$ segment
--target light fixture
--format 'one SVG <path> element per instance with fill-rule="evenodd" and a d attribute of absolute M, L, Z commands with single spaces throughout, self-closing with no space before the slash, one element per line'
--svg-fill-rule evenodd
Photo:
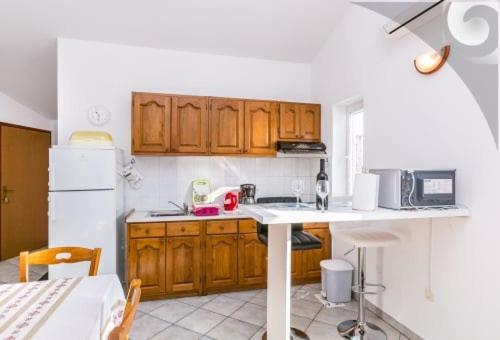
<path fill-rule="evenodd" d="M 435 51 L 431 51 L 423 54 L 417 57 L 414 61 L 414 65 L 416 69 L 419 73 L 427 75 L 433 73 L 437 71 L 444 65 L 447 60 L 450 53 L 450 45 L 445 45 L 447 46 L 442 47 L 439 52 Z"/>

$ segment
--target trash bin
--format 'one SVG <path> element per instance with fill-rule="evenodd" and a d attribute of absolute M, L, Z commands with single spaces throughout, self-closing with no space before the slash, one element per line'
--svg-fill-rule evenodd
<path fill-rule="evenodd" d="M 320 262 L 322 283 L 322 296 L 328 301 L 332 303 L 342 303 L 351 301 L 352 273 L 354 268 L 351 264 L 343 260 L 337 259 L 333 259 L 329 260 L 323 260 Z"/>

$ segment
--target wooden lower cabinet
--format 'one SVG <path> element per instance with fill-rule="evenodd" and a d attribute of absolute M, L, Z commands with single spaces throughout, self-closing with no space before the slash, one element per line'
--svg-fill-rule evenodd
<path fill-rule="evenodd" d="M 291 268 L 291 277 L 292 283 L 297 282 L 304 278 L 303 273 L 303 260 L 302 262 L 303 255 L 303 251 L 292 251 Z"/>
<path fill-rule="evenodd" d="M 321 260 L 327 259 L 331 258 L 330 235 L 328 228 L 323 228 L 321 229 L 308 229 L 307 232 L 311 233 L 320 239 L 323 243 L 323 247 L 319 249 L 303 251 L 302 262 L 303 277 L 306 279 L 317 279 L 321 278 L 321 269 L 320 264 Z"/>
<path fill-rule="evenodd" d="M 206 237 L 205 254 L 206 267 L 205 268 L 205 288 L 215 290 L 222 288 L 231 288 L 238 285 L 238 234 L 226 234 L 224 235 L 209 235 Z"/>
<path fill-rule="evenodd" d="M 256 233 L 249 233 L 247 234 L 240 234 L 238 242 L 238 275 L 239 277 L 238 282 L 240 286 L 248 286 L 265 284 L 267 280 L 267 248 L 259 239 Z"/>
<path fill-rule="evenodd" d="M 173 293 L 196 292 L 200 289 L 201 277 L 200 273 L 201 267 L 201 251 L 200 236 L 172 237 L 167 239 L 166 266 L 166 283 L 167 293 Z"/>
<path fill-rule="evenodd" d="M 253 220 L 240 220 L 190 221 L 185 222 L 129 224 L 128 229 L 128 283 L 134 278 L 142 279 L 143 298 L 149 299 L 180 296 L 249 289 L 259 287 L 264 288 L 267 282 L 267 246 L 261 243 L 256 232 L 256 225 Z M 323 240 L 323 248 L 316 250 L 292 251 L 291 268 L 292 283 L 304 283 L 317 282 L 321 277 L 320 261 L 331 257 L 330 237 L 328 224 L 306 224 L 304 229 Z"/>
<path fill-rule="evenodd" d="M 141 238 L 139 239 L 130 239 L 128 249 L 128 275 L 129 283 L 133 278 L 138 278 L 142 280 L 141 286 L 142 292 L 145 296 L 152 295 L 158 295 L 166 293 L 166 285 L 165 244 L 165 238 Z"/>

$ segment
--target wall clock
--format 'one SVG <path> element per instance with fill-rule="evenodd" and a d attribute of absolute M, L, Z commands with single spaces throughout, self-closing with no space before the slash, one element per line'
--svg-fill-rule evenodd
<path fill-rule="evenodd" d="M 96 105 L 91 107 L 90 107 L 88 111 L 88 118 L 91 123 L 96 126 L 102 126 L 109 122 L 111 115 L 109 109 L 102 105 Z"/>

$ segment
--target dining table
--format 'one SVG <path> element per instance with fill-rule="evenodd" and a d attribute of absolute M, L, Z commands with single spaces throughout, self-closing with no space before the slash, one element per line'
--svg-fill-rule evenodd
<path fill-rule="evenodd" d="M 66 339 L 79 340 L 106 339 L 111 330 L 121 323 L 126 301 L 122 285 L 116 275 L 100 275 L 96 276 L 81 277 L 0 285 L 0 340 L 31 339 L 49 340 Z"/>
<path fill-rule="evenodd" d="M 290 323 L 291 301 L 290 297 L 291 283 L 291 224 L 312 223 L 329 223 L 333 240 L 335 237 L 335 226 L 341 222 L 343 228 L 358 227 L 364 224 L 368 229 L 374 227 L 368 222 L 398 221 L 407 221 L 423 219 L 436 219 L 462 217 L 466 217 L 470 215 L 469 209 L 463 206 L 441 209 L 394 210 L 382 208 L 378 208 L 372 211 L 362 211 L 353 209 L 351 202 L 332 203 L 327 210 L 323 212 L 316 210 L 315 204 L 302 204 L 298 206 L 294 204 L 271 204 L 239 205 L 242 213 L 262 224 L 268 224 L 267 289 L 267 339 L 274 340 L 285 340 L 290 339 Z"/>

